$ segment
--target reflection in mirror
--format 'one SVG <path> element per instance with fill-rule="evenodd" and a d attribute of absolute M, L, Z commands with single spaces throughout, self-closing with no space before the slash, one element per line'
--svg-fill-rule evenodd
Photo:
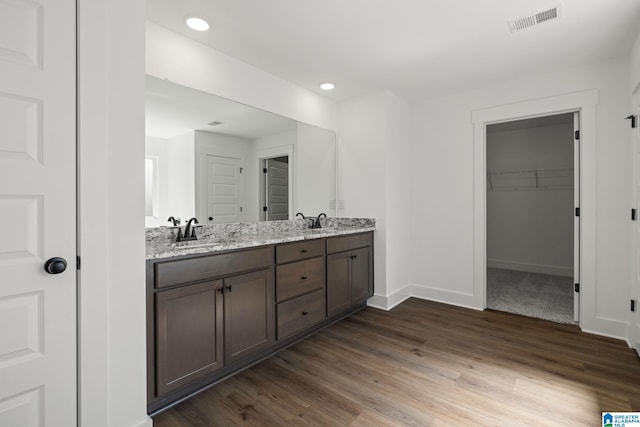
<path fill-rule="evenodd" d="M 293 218 L 297 211 L 313 217 L 324 211 L 328 216 L 335 216 L 336 168 L 336 138 L 333 132 L 150 76 L 146 77 L 146 158 L 150 160 L 146 188 L 147 212 L 146 227 L 168 225 L 166 220 L 170 215 L 183 220 L 196 216 L 202 224 L 240 222 L 251 222 Z"/>

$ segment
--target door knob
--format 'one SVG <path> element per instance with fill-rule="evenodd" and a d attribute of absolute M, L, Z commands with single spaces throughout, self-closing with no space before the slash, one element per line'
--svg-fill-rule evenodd
<path fill-rule="evenodd" d="M 213 221 L 214 218 L 211 216 L 209 216 L 208 219 L 209 221 Z"/>
<path fill-rule="evenodd" d="M 46 261 L 44 268 L 47 273 L 52 274 L 58 274 L 63 272 L 66 270 L 67 264 L 66 259 L 58 257 L 54 257 Z"/>

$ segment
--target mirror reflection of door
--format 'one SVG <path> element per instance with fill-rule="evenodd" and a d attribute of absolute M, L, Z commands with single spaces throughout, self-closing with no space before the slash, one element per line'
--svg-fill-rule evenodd
<path fill-rule="evenodd" d="M 243 207 L 241 197 L 242 193 L 242 167 L 240 159 L 209 155 L 206 158 L 207 188 L 207 199 L 206 203 L 207 209 L 207 223 L 229 223 L 241 221 Z"/>
<path fill-rule="evenodd" d="M 288 155 L 274 158 L 263 159 L 262 164 L 262 170 L 264 177 L 263 181 L 264 185 L 261 186 L 263 194 L 261 198 L 264 202 L 261 214 L 262 220 L 287 220 L 289 209 L 289 162 Z"/>

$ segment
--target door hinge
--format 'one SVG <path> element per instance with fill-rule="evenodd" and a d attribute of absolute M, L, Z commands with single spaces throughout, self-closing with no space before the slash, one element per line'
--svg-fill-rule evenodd
<path fill-rule="evenodd" d="M 79 270 L 80 270 L 81 266 L 81 261 L 80 256 L 77 256 L 76 259 L 76 269 Z"/>
<path fill-rule="evenodd" d="M 575 283 L 574 286 L 574 291 L 578 293 L 580 292 L 580 285 L 579 283 Z"/>
<path fill-rule="evenodd" d="M 624 119 L 631 120 L 631 126 L 632 128 L 636 128 L 636 117 L 635 115 L 631 115 L 627 117 Z"/>
<path fill-rule="evenodd" d="M 632 207 L 631 212 L 631 220 L 634 221 L 637 219 L 637 213 L 636 209 L 633 209 Z"/>
<path fill-rule="evenodd" d="M 577 207 L 575 209 L 575 215 L 576 217 L 580 217 L 580 209 L 581 208 Z"/>
<path fill-rule="evenodd" d="M 576 140 L 580 140 L 580 131 L 578 130 L 577 129 L 574 133 L 574 139 Z"/>
<path fill-rule="evenodd" d="M 239 207 L 241 214 L 243 212 L 243 208 L 241 205 L 240 208 Z"/>
<path fill-rule="evenodd" d="M 267 212 L 267 206 L 263 206 L 263 211 L 266 212 Z"/>
<path fill-rule="evenodd" d="M 243 173 L 243 169 L 241 166 L 239 169 L 239 173 L 242 174 Z"/>
<path fill-rule="evenodd" d="M 635 312 L 636 310 L 636 302 L 633 298 L 631 301 L 630 299 L 630 308 L 631 312 Z"/>
<path fill-rule="evenodd" d="M 266 173 L 268 172 L 268 169 L 267 168 L 263 168 L 263 173 L 267 174 Z"/>

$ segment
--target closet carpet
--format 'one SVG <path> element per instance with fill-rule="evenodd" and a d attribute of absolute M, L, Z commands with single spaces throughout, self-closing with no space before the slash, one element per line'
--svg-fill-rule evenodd
<path fill-rule="evenodd" d="M 487 307 L 490 309 L 567 324 L 574 324 L 573 315 L 573 279 L 570 277 L 524 272 L 493 268 L 487 268 Z"/>

